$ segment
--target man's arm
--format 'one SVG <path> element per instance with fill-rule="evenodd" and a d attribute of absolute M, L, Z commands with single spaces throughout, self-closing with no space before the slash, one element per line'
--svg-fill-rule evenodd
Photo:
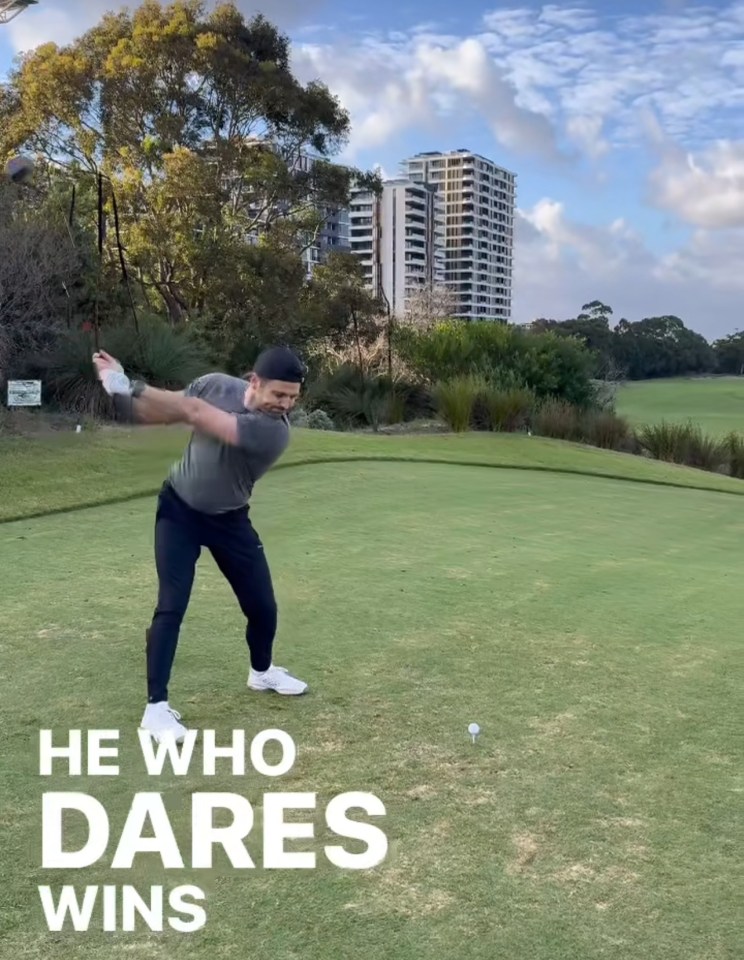
<path fill-rule="evenodd" d="M 197 397 L 186 395 L 185 391 L 178 392 L 163 390 L 148 385 L 135 397 L 125 394 L 112 394 L 116 411 L 127 420 L 147 424 L 164 424 L 183 423 L 198 432 L 208 434 L 225 443 L 232 445 L 238 445 L 242 443 L 237 415 L 226 412 Z"/>
<path fill-rule="evenodd" d="M 237 414 L 224 411 L 200 398 L 162 390 L 147 386 L 133 402 L 136 415 L 153 418 L 148 422 L 182 422 L 188 424 L 194 431 L 211 436 L 223 443 L 246 450 L 263 448 L 267 442 L 273 442 L 270 438 L 276 436 L 276 424 L 273 419 L 256 412 L 249 412 Z M 174 419 L 166 421 L 166 417 Z"/>
<path fill-rule="evenodd" d="M 117 413 L 130 421 L 152 424 L 181 423 L 189 425 L 195 431 L 212 436 L 224 443 L 246 449 L 262 446 L 267 436 L 267 431 L 274 432 L 272 421 L 255 413 L 235 414 L 226 412 L 198 397 L 203 385 L 201 378 L 188 386 L 185 391 L 168 391 L 142 384 L 133 397 L 130 392 L 131 384 L 116 360 L 103 352 L 94 357 L 102 383 L 112 397 Z"/>
<path fill-rule="evenodd" d="M 117 416 L 124 421 L 155 425 L 178 423 L 191 424 L 198 409 L 193 402 L 198 398 L 203 388 L 206 377 L 201 377 L 191 382 L 183 391 L 169 391 L 142 384 L 142 388 L 132 394 L 133 385 L 120 364 L 116 359 L 103 350 L 93 355 L 93 361 L 102 384 L 107 393 L 111 396 Z"/>
<path fill-rule="evenodd" d="M 239 442 L 237 415 L 227 413 L 197 397 L 187 395 L 185 391 L 169 391 L 146 385 L 136 397 L 125 394 L 113 394 L 115 408 L 128 418 L 139 423 L 158 424 L 183 423 L 200 432 L 209 434 L 226 443 L 235 445 Z"/>
<path fill-rule="evenodd" d="M 126 421 L 154 425 L 186 422 L 186 408 L 183 401 L 189 399 L 184 391 L 175 392 L 156 389 L 148 386 L 139 397 L 134 398 L 127 393 L 113 393 L 112 398 L 117 415 Z"/>

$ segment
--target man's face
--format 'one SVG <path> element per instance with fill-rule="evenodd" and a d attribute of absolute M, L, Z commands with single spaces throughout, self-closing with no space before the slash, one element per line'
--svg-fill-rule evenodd
<path fill-rule="evenodd" d="M 259 409 L 264 412 L 277 414 L 288 413 L 294 406 L 299 396 L 300 390 L 300 384 L 278 380 L 264 380 L 252 375 L 246 394 L 247 405 L 255 409 Z"/>

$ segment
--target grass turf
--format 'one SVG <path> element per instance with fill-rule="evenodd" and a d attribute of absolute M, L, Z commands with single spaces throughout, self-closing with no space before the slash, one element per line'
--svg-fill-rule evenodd
<path fill-rule="evenodd" d="M 251 735 L 273 725 L 289 731 L 298 746 L 297 766 L 277 783 L 257 776 L 203 778 L 197 765 L 188 776 L 151 781 L 141 773 L 135 730 L 142 708 L 143 631 L 154 599 L 150 498 L 0 526 L 4 590 L 0 610 L 6 694 L 0 707 L 4 746 L 2 883 L 4 955 L 25 958 L 161 958 L 254 957 L 264 960 L 418 957 L 595 960 L 646 956 L 661 960 L 733 960 L 740 948 L 738 835 L 742 782 L 739 605 L 742 521 L 738 501 L 721 493 L 638 485 L 607 479 L 423 463 L 329 463 L 276 472 L 262 481 L 252 510 L 275 572 L 281 612 L 278 658 L 312 683 L 309 697 L 291 701 L 247 693 L 241 617 L 208 554 L 201 565 L 176 664 L 172 697 L 188 722 L 226 737 L 238 726 Z M 197 790 L 239 792 L 255 804 L 259 832 L 262 793 L 280 790 L 316 791 L 319 809 L 289 817 L 315 820 L 316 839 L 288 842 L 289 849 L 316 851 L 316 871 L 263 871 L 260 832 L 246 842 L 258 869 L 233 872 L 223 857 L 212 872 L 163 871 L 156 856 L 140 856 L 131 875 L 107 869 L 134 792 L 160 789 L 188 864 L 190 794 Z M 198 884 L 207 894 L 208 926 L 196 934 L 46 933 L 36 887 L 72 883 Z M 112 844 L 105 861 L 81 871 L 58 874 L 40 870 L 41 794 L 54 789 L 88 790 L 104 803 L 112 821 Z M 368 789 L 384 800 L 390 851 L 385 863 L 371 872 L 340 872 L 323 858 L 325 804 L 339 792 Z M 38 777 L 38 728 L 120 728 L 122 774 L 117 778 Z M 129 460 L 142 468 L 131 481 L 151 485 L 163 464 L 130 449 Z M 437 451 L 473 455 L 477 445 L 450 438 Z M 346 438 L 366 453 L 398 441 Z M 476 719 L 484 734 L 472 745 L 465 728 Z M 104 476 L 89 484 L 80 468 L 84 489 L 100 495 Z M 542 455 L 560 459 L 560 445 L 542 445 Z M 511 447 L 540 459 L 538 444 Z M 598 451 L 592 465 L 620 462 Z M 24 502 L 41 504 L 40 488 Z M 578 452 L 565 447 L 567 467 Z"/>
<path fill-rule="evenodd" d="M 156 493 L 171 462 L 179 457 L 188 436 L 182 428 L 106 429 L 80 435 L 73 433 L 52 435 L 44 438 L 3 440 L 0 461 L 0 489 L 13 492 L 0 501 L 0 522 Z M 295 430 L 289 451 L 275 470 L 309 461 L 350 460 L 369 458 L 428 460 L 533 470 L 561 471 L 744 494 L 744 482 L 734 478 L 581 445 L 522 435 L 475 433 L 457 435 L 389 436 Z"/>
<path fill-rule="evenodd" d="M 730 432 L 744 434 L 744 377 L 711 377 L 713 378 L 668 379 L 633 382 L 624 385 L 618 394 L 617 411 L 635 425 L 657 423 L 663 420 L 670 422 L 684 423 L 690 420 L 711 435 L 723 436 Z"/>

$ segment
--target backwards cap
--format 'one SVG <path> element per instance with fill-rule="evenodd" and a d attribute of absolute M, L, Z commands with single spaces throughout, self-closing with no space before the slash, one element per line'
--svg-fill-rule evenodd
<path fill-rule="evenodd" d="M 296 383 L 303 383 L 307 373 L 306 367 L 292 350 L 286 347 L 273 347 L 265 350 L 260 354 L 253 368 L 253 372 L 258 376 L 264 379 Z"/>

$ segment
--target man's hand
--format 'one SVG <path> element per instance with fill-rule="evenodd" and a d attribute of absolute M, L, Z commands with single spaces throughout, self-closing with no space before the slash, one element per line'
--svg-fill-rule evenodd
<path fill-rule="evenodd" d="M 93 354 L 93 362 L 96 367 L 100 379 L 101 373 L 106 370 L 114 370 L 119 372 L 123 372 L 123 367 L 117 360 L 105 351 L 100 351 Z"/>
<path fill-rule="evenodd" d="M 113 357 L 104 351 L 93 354 L 93 361 L 98 377 L 106 391 L 109 395 L 118 394 L 128 394 L 131 385 L 128 377 L 124 374 L 122 365 Z"/>

